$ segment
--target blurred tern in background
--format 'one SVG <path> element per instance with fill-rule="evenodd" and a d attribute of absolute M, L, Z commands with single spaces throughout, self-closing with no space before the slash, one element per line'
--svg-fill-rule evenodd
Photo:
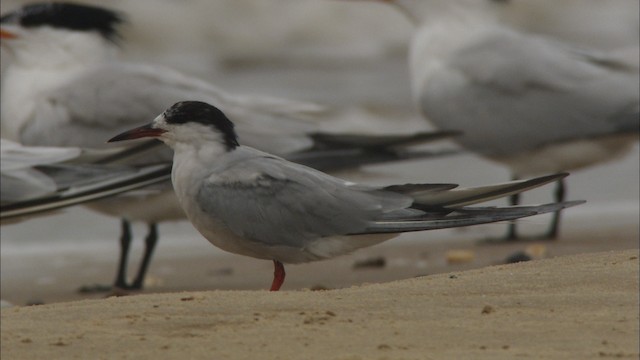
<path fill-rule="evenodd" d="M 419 26 L 411 44 L 409 64 L 414 98 L 426 118 L 440 129 L 460 129 L 464 135 L 454 139 L 465 148 L 509 166 L 514 179 L 540 174 L 578 169 L 619 157 L 627 153 L 638 139 L 640 99 L 638 64 L 638 43 L 606 52 L 578 47 L 574 44 L 525 32 L 499 21 L 503 6 L 510 6 L 508 1 L 484 0 L 386 0 L 398 7 Z M 556 238 L 559 230 L 560 212 L 556 212 L 545 238 Z M 561 202 L 565 195 L 565 183 L 560 178 L 554 199 Z M 515 224 L 511 224 L 506 239 L 517 239 Z M 519 200 L 516 193 L 512 198 L 512 204 L 517 204 Z"/>
<path fill-rule="evenodd" d="M 159 139 L 174 149 L 172 182 L 179 201 L 195 228 L 214 245 L 229 252 L 273 261 L 275 270 L 271 290 L 278 291 L 286 278 L 283 263 L 301 263 L 330 258 L 391 239 L 403 232 L 446 228 L 509 220 L 559 210 L 582 202 L 566 202 L 535 206 L 497 207 L 471 207 L 467 206 L 527 190 L 566 177 L 565 173 L 528 180 L 467 189 L 456 189 L 456 184 L 417 184 L 395 185 L 380 188 L 361 185 L 336 178 L 316 170 L 240 144 L 232 122 L 217 107 L 198 101 L 178 102 L 147 125 L 126 132 L 112 138 L 110 142 L 150 137 Z"/>
<path fill-rule="evenodd" d="M 355 6 L 338 2 L 310 0 L 272 0 L 268 1 L 242 0 L 187 0 L 183 1 L 167 0 L 77 0 L 73 2 L 97 6 L 105 6 L 126 13 L 130 22 L 119 30 L 128 41 L 123 46 L 123 58 L 135 61 L 151 61 L 211 80 L 212 69 L 228 71 L 225 66 L 237 67 L 246 65 L 284 63 L 294 66 L 301 63 L 323 64 L 375 58 L 403 53 L 406 48 L 407 38 L 411 27 L 398 13 L 393 23 L 381 21 L 389 18 L 389 13 L 377 6 Z M 34 1 L 27 0 L 3 0 L 1 4 L 3 13 Z"/>
<path fill-rule="evenodd" d="M 53 146 L 99 147 L 110 136 L 147 121 L 178 100 L 195 99 L 215 103 L 236 119 L 238 131 L 246 143 L 257 148 L 324 169 L 354 167 L 364 164 L 424 156 L 426 153 L 413 153 L 406 147 L 425 141 L 451 135 L 451 132 L 425 133 L 400 136 L 370 136 L 319 133 L 318 126 L 324 113 L 322 108 L 316 104 L 266 97 L 231 95 L 199 79 L 186 76 L 171 69 L 149 64 L 123 62 L 118 60 L 120 36 L 117 28 L 124 20 L 123 15 L 103 8 L 66 3 L 39 3 L 26 6 L 2 16 L 0 23 L 3 48 L 9 51 L 12 58 L 2 75 L 2 136 L 26 145 Z M 126 282 L 126 260 L 131 239 L 129 221 L 145 221 L 149 227 L 142 264 L 147 264 L 157 240 L 157 222 L 185 218 L 167 181 L 166 190 L 142 198 L 118 197 L 95 203 L 90 206 L 101 212 L 122 218 L 121 258 L 115 286 L 124 289 L 141 289 L 145 271 L 142 266 L 132 284 Z M 171 152 L 165 146 L 125 164 L 146 164 L 171 160 Z"/>
<path fill-rule="evenodd" d="M 4 224 L 19 222 L 36 215 L 47 214 L 54 210 L 123 193 L 165 181 L 170 177 L 171 164 L 163 164 L 129 167 L 100 164 L 101 160 L 111 158 L 119 152 L 111 150 L 94 150 L 71 147 L 27 147 L 6 139 L 0 139 L 0 146 L 2 159 L 0 173 L 1 180 L 0 197 L 1 208 L 0 213 L 0 221 Z"/>

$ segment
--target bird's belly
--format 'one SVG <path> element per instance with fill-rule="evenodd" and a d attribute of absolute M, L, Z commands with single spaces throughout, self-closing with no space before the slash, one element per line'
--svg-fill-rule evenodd
<path fill-rule="evenodd" d="M 188 216 L 195 228 L 213 245 L 223 250 L 231 253 L 263 259 L 274 259 L 273 254 L 265 249 L 259 249 L 262 247 L 234 233 L 221 221 L 211 217 L 206 214 L 193 214 L 187 213 Z"/>
<path fill-rule="evenodd" d="M 357 249 L 374 245 L 397 236 L 399 234 L 381 234 L 346 236 L 321 237 L 314 240 L 301 241 L 299 245 L 283 244 L 272 244 L 248 239 L 234 233 L 221 221 L 203 212 L 193 213 L 186 212 L 189 218 L 199 232 L 213 245 L 228 252 L 260 259 L 275 260 L 285 263 L 303 263 L 326 259 L 350 253 Z"/>
<path fill-rule="evenodd" d="M 521 178 L 524 177 L 556 172 L 575 170 L 598 163 L 615 159 L 628 153 L 638 139 L 638 134 L 624 134 L 597 138 L 585 139 L 547 145 L 534 150 L 516 154 L 511 156 L 491 157 L 497 161 L 502 162 L 509 166 L 513 174 Z"/>
<path fill-rule="evenodd" d="M 108 215 L 122 217 L 130 221 L 143 221 L 149 223 L 154 223 L 164 221 L 170 221 L 183 220 L 185 215 L 172 189 L 168 189 L 155 193 L 138 195 L 134 192 L 130 194 L 108 198 L 98 201 L 90 203 L 86 206 L 96 211 Z"/>

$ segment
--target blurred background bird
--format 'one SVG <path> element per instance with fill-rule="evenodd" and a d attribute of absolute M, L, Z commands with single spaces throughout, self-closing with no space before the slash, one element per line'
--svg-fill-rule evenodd
<path fill-rule="evenodd" d="M 509 8 L 519 5 L 519 1 L 475 0 L 394 0 L 386 2 L 397 6 L 417 27 L 410 49 L 409 60 L 413 98 L 423 115 L 440 129 L 461 129 L 464 134 L 455 140 L 465 148 L 508 166 L 514 179 L 545 173 L 574 170 L 621 157 L 631 151 L 637 142 L 640 128 L 639 47 L 637 39 L 637 20 L 623 18 L 625 26 L 611 30 L 621 39 L 617 45 L 595 38 L 592 47 L 587 34 L 575 35 L 571 20 L 549 31 L 544 24 L 535 26 L 520 19 L 517 12 L 507 15 Z M 561 212 L 557 212 L 544 238 L 553 239 L 558 236 Z M 559 180 L 555 195 L 555 201 L 563 201 L 566 192 L 564 180 Z M 515 224 L 511 224 L 506 238 L 511 241 L 518 238 Z M 568 7 L 560 10 L 569 13 L 582 10 Z M 520 195 L 514 195 L 510 203 L 518 204 Z M 549 16 L 542 16 L 542 22 L 554 22 Z"/>

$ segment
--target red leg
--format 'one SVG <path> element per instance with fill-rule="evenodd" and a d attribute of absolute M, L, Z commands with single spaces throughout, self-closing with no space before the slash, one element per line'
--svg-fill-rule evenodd
<path fill-rule="evenodd" d="M 278 291 L 284 282 L 285 278 L 285 271 L 284 267 L 282 263 L 276 260 L 273 260 L 274 266 L 274 278 L 271 286 L 270 291 Z"/>

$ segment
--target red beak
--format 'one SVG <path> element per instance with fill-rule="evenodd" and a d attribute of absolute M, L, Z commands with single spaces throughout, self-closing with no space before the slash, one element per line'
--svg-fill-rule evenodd
<path fill-rule="evenodd" d="M 127 131 L 116 136 L 107 141 L 110 142 L 114 142 L 126 140 L 136 139 L 146 137 L 158 137 L 162 134 L 166 132 L 166 130 L 153 128 L 151 127 L 151 123 L 143 126 Z"/>
<path fill-rule="evenodd" d="M 17 38 L 17 35 L 13 33 L 2 28 L 0 28 L 0 38 L 3 39 L 12 39 Z"/>

